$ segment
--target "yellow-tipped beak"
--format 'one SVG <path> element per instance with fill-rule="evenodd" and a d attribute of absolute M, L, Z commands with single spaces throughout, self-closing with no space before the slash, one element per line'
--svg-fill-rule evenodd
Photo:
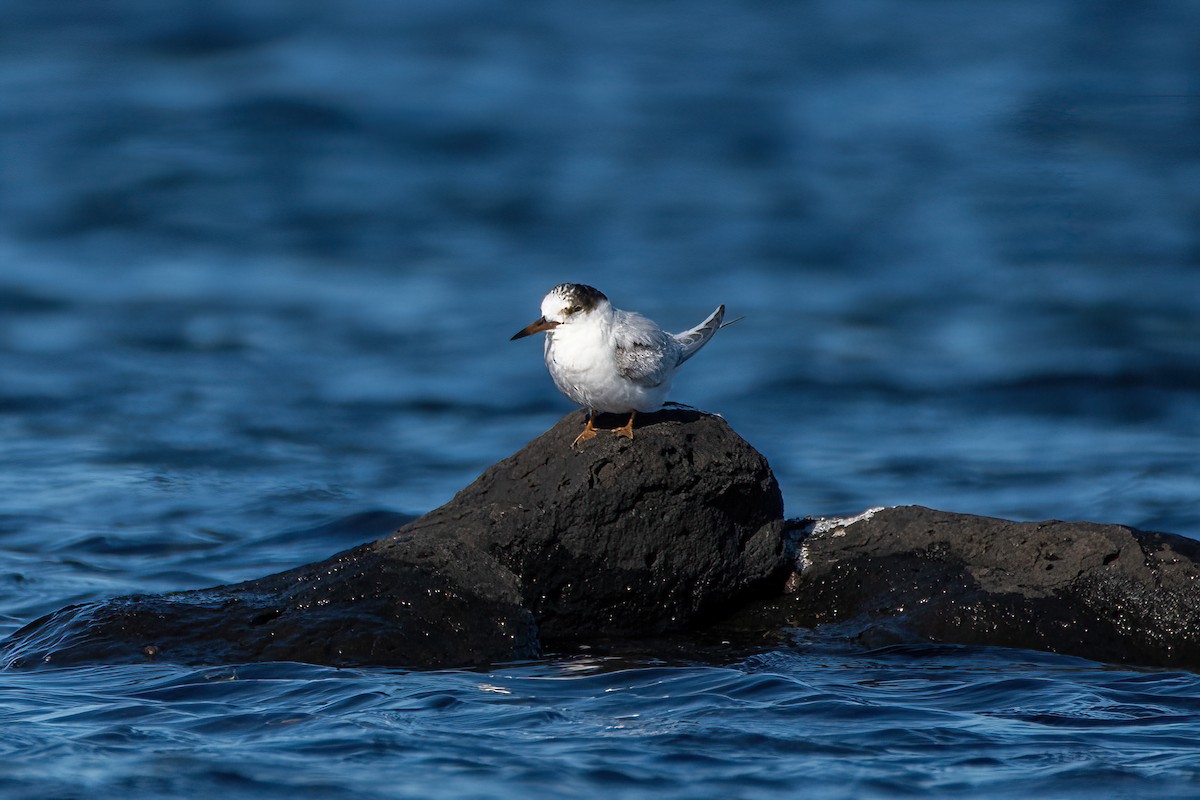
<path fill-rule="evenodd" d="M 560 323 L 547 320 L 545 317 L 541 317 L 536 320 L 511 337 L 511 340 L 516 340 L 540 332 L 552 329 Z"/>

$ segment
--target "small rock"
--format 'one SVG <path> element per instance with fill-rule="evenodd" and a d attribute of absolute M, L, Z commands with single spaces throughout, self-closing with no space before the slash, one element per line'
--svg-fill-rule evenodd
<path fill-rule="evenodd" d="M 793 525 L 795 572 L 787 598 L 757 611 L 756 625 L 774 617 L 775 623 L 809 627 L 832 622 L 857 622 L 865 642 L 878 635 L 892 639 L 900 632 L 918 640 L 1037 649 L 1115 663 L 1200 668 L 1200 542 L 1175 535 L 1146 532 L 1119 525 L 1063 521 L 1021 522 L 905 506 L 876 510 L 845 520 L 805 520 Z"/>

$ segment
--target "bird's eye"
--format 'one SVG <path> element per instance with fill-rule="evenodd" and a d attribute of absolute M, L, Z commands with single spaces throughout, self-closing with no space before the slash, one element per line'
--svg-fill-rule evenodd
<path fill-rule="evenodd" d="M 575 305 L 569 309 L 568 313 L 573 314 L 582 311 L 582 305 Z"/>

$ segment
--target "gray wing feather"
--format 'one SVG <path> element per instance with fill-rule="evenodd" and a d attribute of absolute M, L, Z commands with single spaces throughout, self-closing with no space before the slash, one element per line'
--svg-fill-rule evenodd
<path fill-rule="evenodd" d="M 619 312 L 612 331 L 616 346 L 616 363 L 618 372 L 629 380 L 647 387 L 658 386 L 667 378 L 670 372 L 680 361 L 680 345 L 676 339 L 662 330 L 650 320 L 643 316 L 632 312 Z"/>
<path fill-rule="evenodd" d="M 701 324 L 689 330 L 673 335 L 673 339 L 677 342 L 680 348 L 680 356 L 677 363 L 681 364 L 697 353 L 712 337 L 721 326 L 725 310 L 725 305 L 721 305 Z"/>

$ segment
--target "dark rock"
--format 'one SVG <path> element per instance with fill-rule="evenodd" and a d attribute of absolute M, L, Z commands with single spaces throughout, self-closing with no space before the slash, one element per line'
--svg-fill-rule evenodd
<path fill-rule="evenodd" d="M 813 626 L 839 622 L 871 646 L 911 638 L 947 643 L 1005 646 L 1050 651 L 1114 663 L 1200 668 L 1200 542 L 1175 535 L 1145 532 L 1118 525 L 1059 521 L 1024 523 L 909 506 L 875 510 L 847 520 L 807 520 L 795 526 L 795 557 L 800 569 L 790 580 L 787 598 L 747 610 L 737 624 Z"/>
<path fill-rule="evenodd" d="M 1029 648 L 1120 663 L 1200 669 L 1200 541 L 1098 523 L 1019 522 L 909 507 L 879 509 L 851 518 L 785 522 L 778 487 L 764 459 L 717 417 L 677 409 L 640 417 L 633 442 L 605 431 L 575 451 L 570 444 L 585 423 L 582 413 L 572 414 L 513 456 L 495 465 L 446 504 L 389 535 L 318 563 L 241 584 L 155 596 L 139 595 L 67 608 L 31 623 L 0 646 L 5 663 L 26 664 L 157 659 L 198 663 L 270 660 L 433 667 L 478 665 L 533 657 L 586 644 L 614 653 L 699 653 L 766 642 L 800 626 L 873 646 L 914 641 Z"/>
<path fill-rule="evenodd" d="M 513 456 L 493 466 L 446 504 L 384 539 L 349 550 L 326 561 L 236 585 L 156 596 L 133 596 L 70 607 L 29 624 L 3 644 L 5 661 L 16 664 L 158 659 L 198 663 L 267 660 L 433 667 L 481 664 L 537 656 L 543 643 L 578 643 L 596 637 L 654 635 L 690 629 L 757 598 L 777 595 L 786 576 L 781 497 L 766 461 L 718 417 L 674 409 L 640 417 L 633 442 L 604 431 L 575 451 L 570 444 L 585 423 L 582 413 L 572 414 Z"/>

